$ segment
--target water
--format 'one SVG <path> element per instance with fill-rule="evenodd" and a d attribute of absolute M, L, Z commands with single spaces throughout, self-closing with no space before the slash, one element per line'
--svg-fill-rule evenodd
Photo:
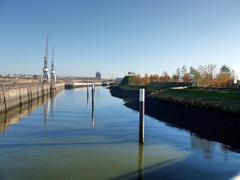
<path fill-rule="evenodd" d="M 124 106 L 122 100 L 117 98 L 112 97 L 106 88 L 96 88 L 94 111 L 92 111 L 92 102 L 90 96 L 87 102 L 87 96 L 86 89 L 76 89 L 63 92 L 54 98 L 36 103 L 31 106 L 9 112 L 6 116 L 1 117 L 0 131 L 2 135 L 0 138 L 0 179 L 6 180 L 19 179 L 42 179 L 46 180 L 51 179 L 156 179 L 229 179 L 237 176 L 240 171 L 240 155 L 227 149 L 224 145 L 219 143 L 202 139 L 187 131 L 171 127 L 160 121 L 150 117 L 146 116 L 146 123 L 145 146 L 139 146 L 138 141 L 138 112 L 132 110 Z"/>

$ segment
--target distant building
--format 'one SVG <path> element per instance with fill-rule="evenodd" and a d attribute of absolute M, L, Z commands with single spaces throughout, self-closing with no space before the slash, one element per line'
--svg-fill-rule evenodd
<path fill-rule="evenodd" d="M 96 72 L 96 79 L 99 79 L 100 81 L 101 77 L 101 73 L 100 72 Z"/>

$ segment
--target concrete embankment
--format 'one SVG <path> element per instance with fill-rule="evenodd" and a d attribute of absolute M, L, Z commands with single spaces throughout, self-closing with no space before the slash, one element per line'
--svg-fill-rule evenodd
<path fill-rule="evenodd" d="M 53 86 L 47 85 L 37 84 L 39 85 L 34 85 L 26 87 L 21 87 L 7 88 L 1 87 L 0 94 L 0 113 L 3 112 L 5 112 L 12 109 L 24 105 L 22 104 L 30 103 L 35 100 L 48 95 L 52 93 L 54 94 L 64 89 L 65 88 L 65 84 L 63 83 L 58 83 Z"/>

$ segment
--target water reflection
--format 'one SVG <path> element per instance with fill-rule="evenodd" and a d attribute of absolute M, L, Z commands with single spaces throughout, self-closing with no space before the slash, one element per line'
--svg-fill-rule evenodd
<path fill-rule="evenodd" d="M 95 90 L 93 85 L 92 88 L 92 106 L 91 111 L 92 109 L 91 113 L 92 125 L 92 127 L 95 127 L 95 110 L 94 112 L 95 108 Z"/>
<path fill-rule="evenodd" d="M 47 126 L 49 117 L 49 114 L 53 120 L 54 116 L 54 109 L 56 104 L 56 100 L 55 96 L 50 96 L 49 98 L 45 99 L 43 99 L 43 103 L 44 105 L 43 109 L 44 121 L 44 125 Z"/>
<path fill-rule="evenodd" d="M 89 99 L 89 86 L 87 84 L 87 107 L 88 109 Z"/>
<path fill-rule="evenodd" d="M 111 98 L 106 90 L 100 90 L 96 89 L 95 98 L 97 104 L 93 103 L 92 112 L 83 105 L 86 103 L 86 94 L 79 96 L 81 92 L 77 91 L 66 91 L 65 95 L 59 99 L 56 107 L 54 103 L 55 99 L 50 100 L 50 104 L 46 101 L 39 101 L 39 105 L 45 103 L 28 121 L 24 121 L 24 126 L 19 126 L 9 131 L 6 137 L 2 138 L 0 143 L 1 163 L 0 176 L 6 179 L 26 179 L 26 177 L 32 177 L 36 179 L 66 179 L 102 179 L 185 179 L 226 179 L 238 173 L 239 157 L 232 153 L 226 153 L 229 157 L 229 163 L 225 162 L 214 157 L 221 157 L 223 153 L 218 151 L 225 147 L 217 143 L 208 142 L 197 136 L 193 137 L 189 137 L 189 133 L 180 131 L 177 129 L 169 127 L 150 118 L 147 124 L 148 135 L 148 139 L 144 145 L 137 143 L 138 135 L 138 115 L 130 110 L 122 106 L 122 102 L 116 99 Z M 104 117 L 104 121 L 97 121 L 98 128 L 92 128 L 92 118 L 98 107 L 97 115 L 98 119 Z M 213 158 L 211 161 L 201 157 L 204 151 Z M 46 112 L 47 127 L 43 127 L 43 112 Z M 53 112 L 56 120 L 54 123 L 50 122 Z M 46 137 L 45 133 L 47 128 L 50 133 Z M 79 102 L 85 103 L 78 109 Z M 91 99 L 89 99 L 89 108 L 91 108 Z M 103 98 L 99 101 L 99 93 Z M 34 103 L 29 109 L 34 109 Z M 112 110 L 109 114 L 109 106 Z M 91 88 L 89 94 L 91 97 Z M 58 113 L 55 113 L 54 107 Z M 192 143 L 192 147 L 188 145 Z M 82 99 L 75 99 L 79 97 Z"/>
<path fill-rule="evenodd" d="M 48 117 L 50 110 L 50 101 L 45 102 L 47 101 L 45 99 L 43 102 L 44 106 L 43 109 L 44 121 L 44 125 L 47 126 L 48 120 L 49 117 Z"/>
<path fill-rule="evenodd" d="M 229 150 L 227 146 L 223 144 L 220 144 L 216 142 L 210 141 L 206 139 L 201 138 L 194 134 L 191 134 L 190 138 L 191 140 L 191 147 L 196 150 L 201 150 L 203 152 L 203 156 L 205 159 L 212 160 L 214 155 L 217 154 L 213 151 L 215 151 L 219 148 L 220 152 L 221 151 L 223 159 L 226 162 L 228 162 L 228 154 Z"/>
<path fill-rule="evenodd" d="M 35 103 L 30 103 L 19 107 L 12 110 L 7 111 L 6 113 L 2 113 L 0 116 L 0 132 L 4 134 L 7 129 L 11 126 L 14 125 L 19 124 L 19 123 L 21 119 L 26 117 L 31 116 L 31 112 L 35 111 L 39 106 L 38 101 Z"/>
<path fill-rule="evenodd" d="M 144 145 L 140 143 L 139 145 L 139 149 L 138 154 L 139 155 L 138 158 L 138 178 L 139 180 L 143 180 L 144 178 L 143 179 L 144 169 Z"/>
<path fill-rule="evenodd" d="M 56 102 L 55 103 L 55 98 L 53 95 L 50 100 L 50 97 L 46 97 L 41 100 L 37 100 L 31 103 L 25 104 L 14 109 L 8 111 L 8 112 L 0 114 L 0 133 L 2 133 L 4 135 L 8 128 L 9 128 L 13 125 L 15 125 L 19 124 L 22 119 L 27 117 L 31 117 L 32 112 L 36 111 L 38 108 L 44 104 L 45 104 L 43 109 L 44 113 L 44 124 L 47 125 L 47 124 L 49 113 L 50 111 L 52 115 L 53 113 L 54 105 Z"/>
<path fill-rule="evenodd" d="M 216 144 L 216 142 L 208 141 L 207 139 L 203 139 L 196 136 L 197 135 L 192 135 L 190 136 L 191 140 L 191 144 L 192 148 L 198 150 L 202 150 L 203 154 L 206 159 L 212 159 L 214 148 Z"/>
<path fill-rule="evenodd" d="M 4 133 L 3 134 L 4 137 L 6 126 L 7 123 L 6 122 L 7 113 L 3 113 L 1 116 L 0 123 L 1 121 L 0 132 Z"/>
<path fill-rule="evenodd" d="M 54 113 L 56 105 L 56 96 L 51 96 L 50 101 L 50 110 L 52 119 L 54 119 Z"/>

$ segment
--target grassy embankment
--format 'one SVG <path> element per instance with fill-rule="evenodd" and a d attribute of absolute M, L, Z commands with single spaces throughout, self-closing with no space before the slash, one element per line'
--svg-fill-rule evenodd
<path fill-rule="evenodd" d="M 135 91 L 141 88 L 146 88 L 147 98 L 155 98 L 160 100 L 173 102 L 200 107 L 203 108 L 207 108 L 229 112 L 236 113 L 240 113 L 240 88 L 213 89 L 199 88 L 189 87 L 185 89 L 172 89 L 172 87 L 182 86 L 186 86 L 186 84 L 176 83 L 164 83 L 148 85 L 129 85 L 129 83 L 124 81 L 120 86 L 121 89 L 125 91 Z"/>

